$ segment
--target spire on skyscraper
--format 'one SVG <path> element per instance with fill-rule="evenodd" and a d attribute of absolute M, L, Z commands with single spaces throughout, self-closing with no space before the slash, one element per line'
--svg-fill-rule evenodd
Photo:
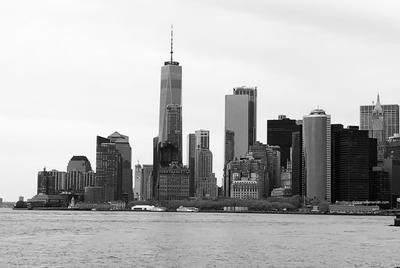
<path fill-rule="evenodd" d="M 171 57 L 170 61 L 173 62 L 173 25 L 171 25 L 171 49 L 170 51 Z"/>

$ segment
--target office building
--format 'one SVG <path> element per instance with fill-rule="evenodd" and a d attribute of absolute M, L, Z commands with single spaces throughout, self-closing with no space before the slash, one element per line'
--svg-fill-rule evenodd
<path fill-rule="evenodd" d="M 385 141 L 399 132 L 399 105 L 395 104 L 387 105 L 381 105 L 380 100 L 379 94 L 378 94 L 376 103 L 373 105 L 364 105 L 360 106 L 360 130 L 369 130 L 369 137 L 378 139 L 378 161 L 382 162 L 384 158 L 384 145 Z"/>
<path fill-rule="evenodd" d="M 73 156 L 68 163 L 67 168 L 67 172 L 72 171 L 79 171 L 83 173 L 87 172 L 92 171 L 92 168 L 90 162 L 87 158 L 86 156 Z"/>
<path fill-rule="evenodd" d="M 104 192 L 103 196 L 105 201 L 122 200 L 122 158 L 120 153 L 117 149 L 117 145 L 109 139 L 98 136 L 97 135 L 96 157 L 96 186 L 102 187 Z"/>
<path fill-rule="evenodd" d="M 289 119 L 284 115 L 280 115 L 277 120 L 267 120 L 267 145 L 275 145 L 280 147 L 280 155 L 281 159 L 280 166 L 286 168 L 287 166 L 287 162 L 291 161 L 290 156 L 290 152 L 292 145 L 292 133 L 295 132 L 300 131 L 302 125 L 298 125 L 296 120 Z"/>
<path fill-rule="evenodd" d="M 233 95 L 225 95 L 225 164 L 229 162 L 235 158 L 239 158 L 247 154 L 250 145 L 253 145 L 256 141 L 256 119 L 257 115 L 256 111 L 257 105 L 257 88 L 238 87 L 233 89 Z"/>
<path fill-rule="evenodd" d="M 400 159 L 400 134 L 394 134 L 394 136 L 390 137 L 389 138 L 386 142 L 385 147 L 385 159 L 389 158 L 392 159 Z"/>
<path fill-rule="evenodd" d="M 182 166 L 176 162 L 167 167 L 160 167 L 159 172 L 158 198 L 158 200 L 183 200 L 189 198 L 189 188 L 190 170 L 187 168 Z"/>
<path fill-rule="evenodd" d="M 167 109 L 168 105 L 177 105 L 177 107 L 182 106 L 182 67 L 178 65 L 180 63 L 173 60 L 173 47 L 172 30 L 171 33 L 171 43 L 170 60 L 165 62 L 161 69 L 160 103 L 159 124 L 159 142 L 163 143 L 168 140 L 167 135 L 167 120 L 168 122 L 167 113 Z"/>
<path fill-rule="evenodd" d="M 200 148 L 201 149 L 209 149 L 209 147 L 210 135 L 208 130 L 196 130 L 195 133 L 195 139 L 196 149 Z"/>
<path fill-rule="evenodd" d="M 143 197 L 142 188 L 143 179 L 142 174 L 142 167 L 140 164 L 136 164 L 135 167 L 135 176 L 134 174 L 135 179 L 134 194 L 134 198 L 138 200 L 142 200 Z"/>
<path fill-rule="evenodd" d="M 292 181 L 292 194 L 295 195 L 303 196 L 305 187 L 304 184 L 303 168 L 304 164 L 303 152 L 302 135 L 302 130 L 291 133 L 293 134 L 292 135 L 292 173 L 291 177 Z"/>
<path fill-rule="evenodd" d="M 315 198 L 321 201 L 324 200 L 331 202 L 331 130 L 330 115 L 327 115 L 323 109 L 313 109 L 309 115 L 303 117 L 303 127 L 302 131 L 303 135 L 303 147 L 305 166 L 305 193 L 308 198 Z"/>
<path fill-rule="evenodd" d="M 269 180 L 269 189 L 272 190 L 272 189 L 281 187 L 281 168 L 280 164 L 281 162 L 280 147 L 278 146 L 274 146 L 268 145 L 266 146 L 267 156 L 267 169 Z"/>
<path fill-rule="evenodd" d="M 180 105 L 174 104 L 168 104 L 167 107 L 166 111 L 167 123 L 166 127 L 167 133 L 167 141 L 173 144 L 178 150 L 178 162 L 182 164 L 182 110 Z"/>
<path fill-rule="evenodd" d="M 115 143 L 116 149 L 121 156 L 122 171 L 121 180 L 121 185 L 117 185 L 119 193 L 117 200 L 133 200 L 133 190 L 132 186 L 133 182 L 132 177 L 132 171 L 131 158 L 132 152 L 131 147 L 129 143 L 129 137 L 121 134 L 117 132 L 113 132 L 108 138 L 110 142 Z"/>
<path fill-rule="evenodd" d="M 357 127 L 352 126 L 346 129 L 341 125 L 332 125 L 332 184 L 332 203 L 339 201 L 364 201 L 369 199 L 369 188 L 370 162 L 369 158 L 371 154 L 369 150 L 370 146 L 370 139 L 366 130 L 361 130 Z"/>
<path fill-rule="evenodd" d="M 142 170 L 142 182 L 141 187 L 142 199 L 145 200 L 151 200 L 153 199 L 152 184 L 152 178 L 153 166 L 151 165 L 143 165 Z"/>
<path fill-rule="evenodd" d="M 187 161 L 187 165 L 189 168 L 190 172 L 189 191 L 189 196 L 192 197 L 194 196 L 195 188 L 194 184 L 195 170 L 195 157 L 196 141 L 196 137 L 194 133 L 190 133 L 187 137 L 187 157 L 188 157 Z"/>
<path fill-rule="evenodd" d="M 372 201 L 381 201 L 386 202 L 390 205 L 391 197 L 391 179 L 389 175 L 389 172 L 385 171 L 383 167 L 377 166 L 378 167 L 373 167 L 372 171 L 370 175 L 369 190 L 369 200 Z"/>
<path fill-rule="evenodd" d="M 38 173 L 37 186 L 37 195 L 41 194 L 50 195 L 55 195 L 55 179 L 44 167 L 43 171 L 39 171 Z"/>
<path fill-rule="evenodd" d="M 238 160 L 234 160 L 228 163 L 226 168 L 226 172 L 225 176 L 230 179 L 229 180 L 231 184 L 229 190 L 230 190 L 229 195 L 231 198 L 248 199 L 261 199 L 264 194 L 264 186 L 266 170 L 265 166 L 262 160 L 258 159 L 254 159 L 250 153 L 244 157 Z"/>

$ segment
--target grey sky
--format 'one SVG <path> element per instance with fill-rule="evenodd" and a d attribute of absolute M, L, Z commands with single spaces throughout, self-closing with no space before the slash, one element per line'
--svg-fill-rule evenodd
<path fill-rule="evenodd" d="M 0 1 L 0 91 L 0 115 L 2 146 L 0 153 L 1 172 L 0 196 L 7 200 L 17 200 L 18 195 L 33 196 L 36 190 L 37 171 L 43 168 L 65 170 L 69 159 L 75 154 L 86 155 L 95 168 L 95 137 L 117 131 L 130 137 L 133 152 L 132 159 L 148 165 L 152 163 L 152 138 L 158 134 L 158 118 L 160 67 L 169 58 L 169 30 L 172 23 L 175 30 L 175 58 L 183 67 L 183 111 L 184 149 L 186 153 L 186 135 L 198 129 L 209 129 L 211 136 L 210 146 L 214 156 L 214 170 L 220 184 L 223 161 L 224 95 L 231 94 L 233 86 L 258 86 L 258 140 L 266 143 L 266 121 L 283 114 L 298 120 L 318 105 L 332 115 L 332 123 L 359 124 L 359 105 L 371 103 L 379 89 L 382 104 L 400 103 L 399 79 L 400 61 L 400 4 L 396 1 L 166 1 L 155 1 Z"/>

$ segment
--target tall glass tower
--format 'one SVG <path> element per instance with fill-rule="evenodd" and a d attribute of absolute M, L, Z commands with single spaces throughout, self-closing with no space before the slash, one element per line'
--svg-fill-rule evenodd
<path fill-rule="evenodd" d="M 179 64 L 179 62 L 173 61 L 173 33 L 171 29 L 171 56 L 170 61 L 165 62 L 161 69 L 160 103 L 159 124 L 159 141 L 162 145 L 166 141 L 168 141 L 168 131 L 174 131 L 168 125 L 168 111 L 167 113 L 168 106 L 172 105 L 176 108 L 182 106 L 182 68 Z M 183 128 L 180 122 L 180 126 L 174 126 L 180 130 Z M 182 144 L 180 141 L 179 147 L 180 145 L 179 151 L 182 152 Z M 181 136 L 178 140 L 182 140 Z M 176 120 L 181 122 L 183 120 Z M 182 117 L 182 114 L 179 115 Z"/>

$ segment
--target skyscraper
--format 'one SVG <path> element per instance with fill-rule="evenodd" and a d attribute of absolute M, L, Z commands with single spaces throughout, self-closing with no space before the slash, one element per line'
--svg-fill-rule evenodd
<path fill-rule="evenodd" d="M 195 162 L 194 160 L 195 174 L 194 176 L 195 180 L 195 197 L 216 197 L 216 180 L 215 176 L 212 171 L 212 164 L 213 158 L 212 153 L 209 149 L 209 141 L 210 139 L 208 130 L 196 130 L 195 133 L 196 142 L 195 145 Z"/>
<path fill-rule="evenodd" d="M 134 179 L 135 183 L 134 188 L 134 198 L 138 200 L 142 200 L 143 196 L 142 187 L 143 179 L 142 174 L 143 176 L 142 167 L 139 163 L 135 165 Z"/>
<path fill-rule="evenodd" d="M 249 146 L 255 144 L 256 140 L 256 119 L 257 115 L 256 111 L 257 105 L 257 88 L 238 87 L 233 89 L 233 95 L 225 95 L 225 164 L 234 159 L 247 154 Z"/>
<path fill-rule="evenodd" d="M 390 105 L 381 105 L 380 100 L 379 93 L 375 105 L 366 105 L 360 106 L 360 130 L 369 130 L 369 137 L 377 139 L 378 145 L 378 161 L 382 162 L 384 158 L 384 145 L 385 141 L 399 132 L 399 105 L 392 104 Z"/>
<path fill-rule="evenodd" d="M 115 132 L 109 136 L 108 135 L 108 139 L 112 142 L 116 144 L 116 148 L 121 155 L 122 159 L 122 170 L 121 187 L 120 185 L 121 193 L 121 197 L 119 197 L 119 200 L 126 200 L 124 199 L 133 200 L 132 176 L 131 157 L 132 153 L 131 151 L 131 147 L 129 143 L 129 137 L 121 134 L 117 132 Z"/>
<path fill-rule="evenodd" d="M 122 199 L 122 158 L 116 147 L 116 144 L 110 141 L 110 139 L 104 138 L 97 135 L 96 158 L 96 185 L 103 188 L 104 195 L 101 196 L 105 197 L 103 201 L 110 201 Z"/>
<path fill-rule="evenodd" d="M 182 164 L 182 110 L 180 105 L 174 104 L 170 104 L 166 106 L 168 107 L 166 112 L 167 116 L 167 141 L 175 145 L 178 150 L 178 162 Z"/>
<path fill-rule="evenodd" d="M 332 127 L 332 202 L 339 201 L 364 201 L 369 199 L 369 175 L 372 170 L 370 170 L 370 155 L 369 148 L 370 138 L 368 138 L 368 131 L 364 130 L 359 130 L 358 127 L 350 127 L 345 130 L 341 124 L 340 127 Z"/>
<path fill-rule="evenodd" d="M 286 168 L 288 160 L 290 160 L 290 149 L 292 146 L 292 133 L 300 130 L 302 125 L 298 125 L 296 121 L 288 118 L 284 115 L 280 115 L 277 120 L 267 120 L 267 145 L 276 145 L 280 147 L 280 151 L 281 155 L 280 163 L 281 167 Z"/>
<path fill-rule="evenodd" d="M 324 200 L 331 202 L 331 132 L 330 115 L 327 115 L 323 109 L 315 109 L 308 115 L 303 117 L 303 148 L 305 164 L 305 186 L 306 196 L 310 198 L 316 198 L 321 201 Z"/>
<path fill-rule="evenodd" d="M 194 184 L 195 164 L 195 155 L 196 141 L 196 137 L 194 133 L 190 133 L 187 137 L 188 142 L 187 143 L 187 151 L 188 149 L 187 158 L 188 156 L 187 164 L 190 170 L 189 193 L 189 196 L 193 197 L 194 195 L 195 188 Z"/>
<path fill-rule="evenodd" d="M 304 195 L 304 191 L 303 168 L 303 156 L 302 133 L 302 129 L 299 129 L 301 130 L 292 133 L 292 194 L 294 195 L 298 195 L 302 196 Z"/>
<path fill-rule="evenodd" d="M 171 48 L 170 55 L 171 53 L 170 61 L 165 62 L 161 69 L 160 103 L 159 124 L 159 135 L 158 135 L 160 144 L 167 141 L 168 137 L 167 120 L 168 122 L 167 113 L 167 109 L 168 105 L 173 105 L 182 106 L 182 68 L 179 64 L 179 62 L 173 61 L 173 33 L 171 29 Z M 177 126 L 181 130 L 183 126 Z"/>

